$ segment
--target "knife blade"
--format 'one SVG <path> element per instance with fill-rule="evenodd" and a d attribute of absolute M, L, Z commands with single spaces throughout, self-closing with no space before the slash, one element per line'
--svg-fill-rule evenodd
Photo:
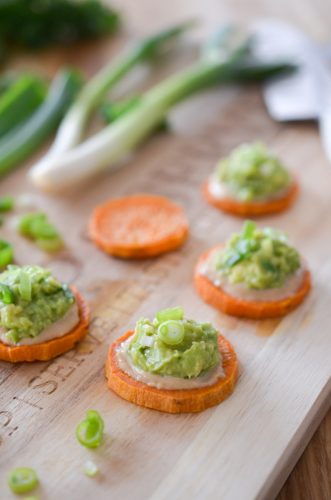
<path fill-rule="evenodd" d="M 318 120 L 323 145 L 327 157 L 331 162 L 331 73 L 328 66 L 330 49 L 323 48 L 311 40 L 297 28 L 283 22 L 274 20 L 264 20 L 257 24 L 254 31 L 256 40 L 255 49 L 257 56 L 263 59 L 278 58 L 288 58 L 298 65 L 298 70 L 293 74 L 272 80 L 264 86 L 263 95 L 268 110 L 272 118 L 278 121 L 304 120 L 311 119 Z"/>

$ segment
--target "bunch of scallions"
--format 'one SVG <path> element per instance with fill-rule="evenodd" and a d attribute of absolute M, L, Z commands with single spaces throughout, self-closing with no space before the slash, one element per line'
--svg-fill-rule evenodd
<path fill-rule="evenodd" d="M 133 106 L 128 106 L 126 112 L 122 113 L 116 120 L 96 134 L 80 143 L 85 128 L 93 112 L 99 107 L 108 91 L 135 65 L 157 51 L 161 42 L 166 41 L 185 30 L 188 25 L 182 25 L 144 41 L 122 55 L 113 63 L 105 68 L 87 83 L 61 123 L 54 144 L 48 154 L 30 170 L 30 175 L 34 184 L 44 190 L 60 192 L 68 188 L 74 188 L 81 182 L 91 178 L 103 170 L 113 170 L 121 165 L 120 160 L 137 146 L 161 124 L 171 108 L 194 93 L 216 84 L 232 82 L 243 82 L 260 81 L 271 76 L 294 69 L 293 65 L 283 61 L 267 62 L 258 61 L 254 56 L 254 39 L 237 28 L 227 26 L 223 28 L 206 43 L 197 62 L 167 78 L 144 93 Z"/>

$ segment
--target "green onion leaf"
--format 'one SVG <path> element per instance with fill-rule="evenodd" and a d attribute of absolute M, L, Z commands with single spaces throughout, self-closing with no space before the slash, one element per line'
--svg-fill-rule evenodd
<path fill-rule="evenodd" d="M 94 410 L 89 410 L 86 415 L 86 418 L 77 426 L 76 431 L 76 436 L 79 442 L 83 445 L 89 448 L 95 448 L 100 446 L 103 437 L 104 423 L 102 418 L 98 412 Z"/>
<path fill-rule="evenodd" d="M 12 343 L 17 344 L 21 339 L 20 335 L 19 334 L 16 330 L 8 330 L 5 334 L 6 338 Z"/>
<path fill-rule="evenodd" d="M 55 252 L 60 250 L 64 247 L 64 243 L 62 239 L 59 237 L 55 237 L 50 239 L 44 238 L 39 238 L 35 240 L 36 245 L 42 250 L 46 252 Z"/>
<path fill-rule="evenodd" d="M 24 215 L 19 221 L 18 228 L 19 233 L 31 239 L 43 250 L 49 252 L 60 250 L 64 245 L 64 243 L 56 228 L 48 219 L 47 215 L 41 211 Z"/>
<path fill-rule="evenodd" d="M 236 247 L 236 249 L 240 256 L 242 257 L 246 257 L 251 251 L 251 250 L 255 248 L 255 246 L 254 241 L 247 239 L 241 239 L 237 242 Z"/>
<path fill-rule="evenodd" d="M 4 240 L 0 240 L 0 268 L 6 267 L 6 266 L 12 262 L 14 257 L 14 253 L 12 245 L 7 242 Z"/>
<path fill-rule="evenodd" d="M 185 335 L 185 331 L 184 326 L 181 321 L 175 320 L 169 320 L 160 324 L 158 328 L 158 335 L 163 342 L 168 345 L 172 346 L 180 344 L 183 340 Z"/>
<path fill-rule="evenodd" d="M 170 308 L 161 310 L 156 313 L 156 318 L 160 324 L 168 320 L 182 320 L 184 317 L 184 312 L 182 308 L 178 307 L 173 307 L 175 308 Z"/>
<path fill-rule="evenodd" d="M 20 273 L 19 292 L 23 300 L 29 302 L 31 301 L 32 293 L 32 286 L 31 281 L 29 276 L 26 272 L 22 270 Z"/>
<path fill-rule="evenodd" d="M 10 304 L 14 302 L 14 296 L 11 290 L 6 284 L 2 283 L 0 283 L 0 300 L 5 304 Z"/>
<path fill-rule="evenodd" d="M 5 196 L 0 198 L 0 212 L 4 212 L 12 210 L 14 206 L 14 198 L 9 196 Z"/>
<path fill-rule="evenodd" d="M 283 232 L 279 230 L 273 228 L 267 227 L 266 226 L 263 230 L 264 235 L 265 235 L 274 240 L 278 240 L 284 243 L 286 243 L 288 242 L 288 238 L 286 234 Z"/>
<path fill-rule="evenodd" d="M 22 74 L 6 91 L 0 98 L 0 137 L 5 137 L 5 135 L 13 130 L 20 125 L 33 114 L 43 101 L 45 97 L 47 88 L 45 83 L 40 77 L 29 74 Z"/>
<path fill-rule="evenodd" d="M 244 256 L 238 253 L 234 253 L 226 260 L 225 265 L 228 267 L 232 267 L 236 264 L 243 260 Z"/>
<path fill-rule="evenodd" d="M 140 105 L 142 97 L 134 95 L 129 98 L 116 102 L 111 102 L 107 103 L 102 106 L 101 111 L 103 117 L 106 123 L 111 123 Z"/>
<path fill-rule="evenodd" d="M 15 493 L 26 493 L 31 491 L 38 485 L 39 481 L 36 472 L 32 468 L 24 467 L 18 467 L 9 472 L 8 478 L 8 484 L 11 490 Z"/>
<path fill-rule="evenodd" d="M 247 220 L 246 222 L 245 220 L 244 226 L 242 232 L 242 238 L 246 239 L 250 239 L 253 236 L 256 229 L 256 225 L 253 221 L 249 220 Z"/>
<path fill-rule="evenodd" d="M 272 273 L 276 273 L 277 271 L 277 267 L 271 263 L 272 262 L 266 260 L 262 260 L 261 263 L 262 267 L 267 271 L 271 272 Z"/>
<path fill-rule="evenodd" d="M 30 117 L 6 134 L 0 140 L 0 176 L 5 174 L 14 168 L 29 157 L 56 129 L 64 114 L 73 100 L 81 84 L 81 79 L 74 70 L 61 70 L 53 81 L 45 100 Z"/>
<path fill-rule="evenodd" d="M 48 222 L 46 215 L 44 215 L 42 219 L 38 218 L 32 220 L 31 223 L 30 227 L 31 235 L 35 238 L 46 238 L 51 239 L 55 237 L 59 237 L 56 229 L 53 225 Z"/>

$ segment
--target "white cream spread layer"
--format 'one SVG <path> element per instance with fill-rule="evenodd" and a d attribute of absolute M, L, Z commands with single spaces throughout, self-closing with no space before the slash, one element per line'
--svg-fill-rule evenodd
<path fill-rule="evenodd" d="M 210 192 L 214 198 L 219 199 L 228 198 L 237 199 L 235 195 L 228 187 L 225 183 L 219 181 L 219 180 L 215 174 L 210 176 L 208 182 L 208 188 Z M 275 200 L 281 198 L 286 195 L 290 188 L 290 186 L 287 186 L 271 196 L 260 198 L 258 200 L 254 200 L 254 202 L 262 202 L 268 200 Z"/>
<path fill-rule="evenodd" d="M 0 327 L 0 341 L 5 344 L 9 345 L 18 346 L 38 344 L 63 336 L 70 332 L 78 323 L 80 319 L 79 316 L 79 312 L 77 304 L 75 303 L 62 318 L 58 320 L 46 328 L 37 336 L 32 338 L 32 337 L 22 339 L 19 343 L 15 343 L 6 338 L 5 331 L 4 329 Z"/>
<path fill-rule="evenodd" d="M 260 290 L 247 288 L 245 284 L 234 284 L 230 283 L 226 276 L 223 275 L 215 269 L 215 256 L 218 251 L 216 248 L 215 251 L 210 254 L 208 259 L 202 264 L 199 270 L 200 274 L 205 276 L 217 287 L 222 289 L 228 294 L 243 300 L 252 301 L 261 301 L 266 302 L 277 301 L 292 296 L 299 288 L 302 282 L 305 268 L 302 266 L 291 276 L 287 280 L 283 287 Z"/>
<path fill-rule="evenodd" d="M 172 390 L 187 389 L 193 389 L 213 385 L 216 381 L 225 376 L 221 358 L 219 365 L 199 377 L 188 379 L 177 377 L 153 374 L 149 372 L 146 372 L 136 367 L 133 363 L 128 353 L 128 349 L 131 339 L 131 337 L 119 345 L 116 350 L 117 363 L 121 370 L 136 380 L 150 386 L 153 386 L 159 389 L 168 389 Z"/>

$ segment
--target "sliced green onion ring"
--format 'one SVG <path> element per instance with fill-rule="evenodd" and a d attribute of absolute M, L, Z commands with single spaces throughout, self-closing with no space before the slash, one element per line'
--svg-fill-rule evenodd
<path fill-rule="evenodd" d="M 184 312 L 182 308 L 180 307 L 173 307 L 175 308 L 170 308 L 161 310 L 156 313 L 156 318 L 160 324 L 161 323 L 162 323 L 169 320 L 182 320 L 184 317 Z"/>
<path fill-rule="evenodd" d="M 76 429 L 76 436 L 79 442 L 83 445 L 89 448 L 95 448 L 100 446 L 103 437 L 104 423 L 102 418 L 99 413 L 95 410 L 89 410 L 86 415 L 86 417 L 83 421 L 79 423 Z"/>
<path fill-rule="evenodd" d="M 92 477 L 96 475 L 99 471 L 99 470 L 96 464 L 93 462 L 89 460 L 85 462 L 84 467 L 84 472 L 87 476 Z"/>
<path fill-rule="evenodd" d="M 12 245 L 4 240 L 0 240 L 0 268 L 6 267 L 6 266 L 12 262 L 14 257 L 14 253 Z"/>
<path fill-rule="evenodd" d="M 162 341 L 166 344 L 171 346 L 180 344 L 183 340 L 185 335 L 185 331 L 184 326 L 181 321 L 175 320 L 169 320 L 160 324 L 158 328 L 158 335 Z"/>
<path fill-rule="evenodd" d="M 39 481 L 36 472 L 32 468 L 26 467 L 18 467 L 9 472 L 8 478 L 8 484 L 11 490 L 15 493 L 26 493 L 31 491 L 38 485 Z"/>

